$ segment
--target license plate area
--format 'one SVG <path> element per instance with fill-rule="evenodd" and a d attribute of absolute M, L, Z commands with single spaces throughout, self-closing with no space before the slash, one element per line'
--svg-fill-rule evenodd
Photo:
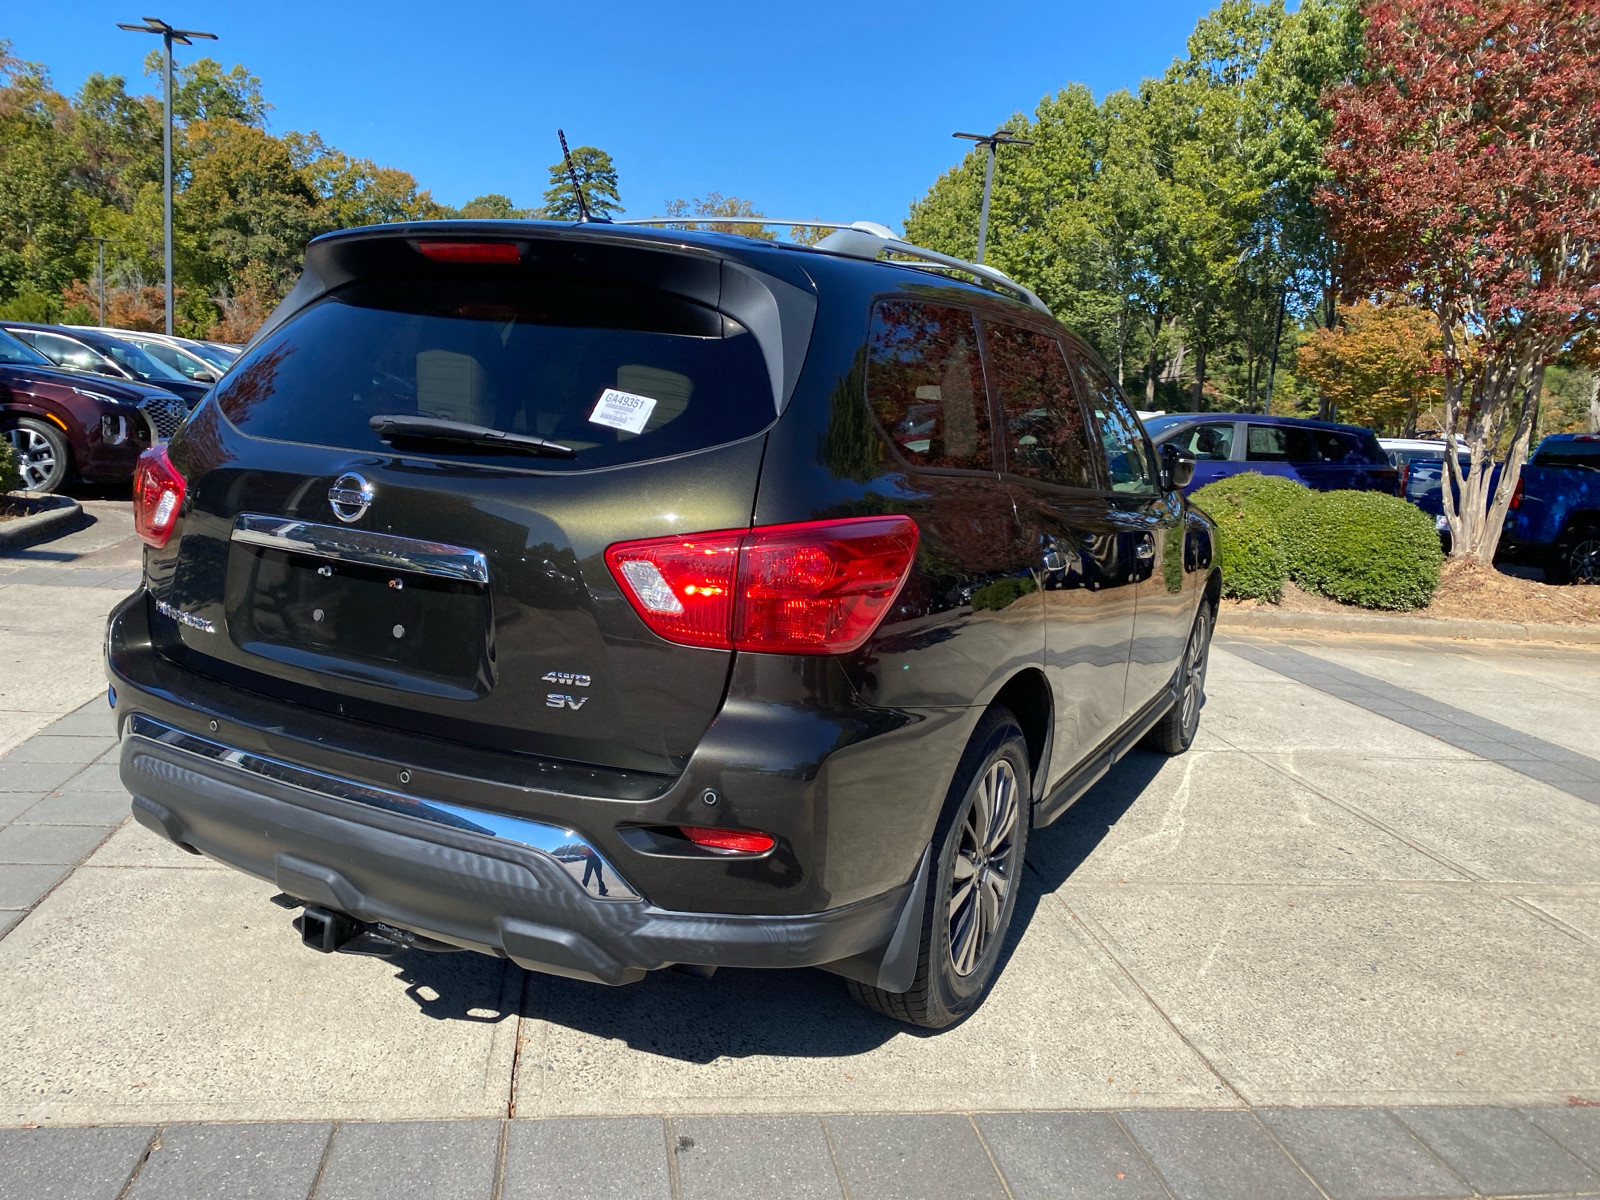
<path fill-rule="evenodd" d="M 227 588 L 228 628 L 241 650 L 291 666 L 378 686 L 463 699 L 485 694 L 493 683 L 492 622 L 488 589 L 484 584 L 234 542 L 230 549 Z"/>

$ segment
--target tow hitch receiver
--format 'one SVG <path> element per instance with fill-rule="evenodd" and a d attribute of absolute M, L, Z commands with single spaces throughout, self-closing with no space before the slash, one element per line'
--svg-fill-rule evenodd
<path fill-rule="evenodd" d="M 360 921 L 341 912 L 316 905 L 304 905 L 302 914 L 292 922 L 304 945 L 323 954 L 341 953 L 388 958 L 408 950 L 423 950 L 433 952 L 458 952 L 459 947 L 381 923 Z M 293 897 L 274 897 L 273 901 L 284 907 L 300 906 Z"/>

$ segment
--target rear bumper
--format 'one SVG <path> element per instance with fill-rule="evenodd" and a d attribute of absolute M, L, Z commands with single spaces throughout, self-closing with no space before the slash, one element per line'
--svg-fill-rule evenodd
<path fill-rule="evenodd" d="M 164 724 L 131 720 L 122 750 L 121 773 L 138 821 L 170 840 L 265 879 L 301 900 L 482 952 L 508 957 L 527 968 L 613 985 L 672 964 L 775 968 L 823 965 L 870 952 L 891 942 L 914 887 L 912 882 L 858 903 L 814 913 L 783 915 L 693 913 L 662 910 L 635 896 L 626 881 L 612 873 L 607 897 L 581 882 L 573 863 L 511 834 L 444 825 L 435 816 L 405 812 L 408 798 L 278 764 L 187 733 L 159 741 Z M 341 786 L 394 798 L 392 808 L 341 793 Z"/>

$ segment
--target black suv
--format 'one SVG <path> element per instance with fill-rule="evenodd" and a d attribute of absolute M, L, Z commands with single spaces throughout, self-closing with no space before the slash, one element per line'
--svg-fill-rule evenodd
<path fill-rule="evenodd" d="M 352 229 L 311 243 L 303 279 L 176 438 L 144 455 L 134 486 L 146 584 L 111 616 L 107 660 L 123 741 L 121 771 L 139 821 L 176 843 L 275 882 L 306 943 L 325 951 L 480 950 L 544 972 L 621 985 L 659 968 L 821 966 L 846 977 L 859 1000 L 901 1019 L 938 1028 L 975 1009 L 995 973 L 1031 829 L 1052 821 L 1136 743 L 1176 754 L 1195 736 L 1217 595 L 1212 526 L 1180 496 L 1191 465 L 1175 449 L 1159 458 L 1105 368 L 1023 289 L 973 267 L 981 287 L 931 265 L 870 260 L 903 244 L 847 229 L 811 249 L 738 237 L 587 223 L 449 222 Z"/>

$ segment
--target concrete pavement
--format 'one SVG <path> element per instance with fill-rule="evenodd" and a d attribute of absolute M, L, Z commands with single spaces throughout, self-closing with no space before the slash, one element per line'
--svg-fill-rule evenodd
<path fill-rule="evenodd" d="M 1600 1194 L 1597 1108 L 1562 1106 L 1600 1098 L 1600 809 L 1587 790 L 1599 778 L 1600 652 L 1581 648 L 1275 633 L 1219 639 L 1198 746 L 1180 759 L 1132 755 L 1056 825 L 1034 835 L 1009 959 L 991 998 L 973 1020 L 937 1035 L 905 1029 L 850 1004 L 839 979 L 817 972 L 721 972 L 709 981 L 667 972 L 618 990 L 536 975 L 478 956 L 320 957 L 298 946 L 270 886 L 179 851 L 130 822 L 114 776 L 108 712 L 101 697 L 0 757 L 0 1009 L 0 1126 L 0 1163 L 81 1163 L 75 1196 L 102 1176 L 130 1195 L 354 1195 L 402 1159 L 418 1180 L 454 1161 L 462 1195 L 584 1194 L 641 1195 L 722 1195 L 781 1174 L 780 1195 L 1051 1195 L 1337 1195 Z M 18 729 L 72 709 L 98 670 L 99 628 L 62 620 L 52 666 Z M 72 594 L 124 594 L 59 578 L 16 583 L 0 564 L 0 657 L 50 625 L 45 614 L 15 612 L 7 589 L 40 588 L 60 613 Z M 232 1178 L 212 1161 L 250 1164 L 282 1192 L 191 1188 L 184 1180 Z M 1072 1190 L 1094 1163 L 1133 1163 L 1102 1190 Z M 104 546 L 43 570 L 73 573 Z"/>

